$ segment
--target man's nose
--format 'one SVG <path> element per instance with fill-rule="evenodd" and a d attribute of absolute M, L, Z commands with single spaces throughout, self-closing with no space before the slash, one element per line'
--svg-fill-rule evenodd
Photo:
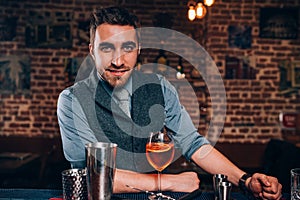
<path fill-rule="evenodd" d="M 116 67 L 120 67 L 123 66 L 124 62 L 124 56 L 120 51 L 116 51 L 114 54 L 114 56 L 112 60 L 112 64 L 116 66 Z"/>

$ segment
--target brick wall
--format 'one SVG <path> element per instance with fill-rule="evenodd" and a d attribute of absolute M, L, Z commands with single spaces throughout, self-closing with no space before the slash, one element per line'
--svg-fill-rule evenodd
<path fill-rule="evenodd" d="M 224 0 L 222 1 L 217 1 L 215 5 L 211 8 L 211 14 L 208 20 L 207 48 L 215 60 L 221 72 L 225 73 L 225 56 L 241 56 L 250 57 L 254 60 L 257 73 L 254 80 L 225 80 L 224 83 L 226 88 L 227 98 L 227 109 L 226 122 L 223 135 L 221 136 L 221 140 L 236 141 L 265 142 L 272 138 L 277 138 L 286 137 L 281 135 L 278 116 L 281 111 L 299 112 L 300 107 L 299 89 L 294 93 L 288 95 L 284 95 L 279 91 L 280 77 L 280 72 L 278 66 L 279 62 L 286 60 L 292 61 L 300 59 L 300 40 L 267 39 L 259 37 L 259 26 L 260 8 L 267 7 L 299 7 L 299 2 L 295 1 L 287 1 L 283 5 L 281 1 L 245 1 Z M 252 48 L 243 50 L 236 48 L 228 48 L 228 33 L 227 31 L 228 25 L 247 25 L 252 27 Z"/>
<path fill-rule="evenodd" d="M 79 39 L 78 32 L 78 21 L 87 20 L 90 12 L 94 7 L 120 4 L 134 11 L 140 18 L 142 26 L 153 26 L 153 15 L 162 12 L 167 12 L 173 16 L 173 29 L 190 36 L 204 46 L 214 60 L 221 74 L 225 76 L 225 56 L 242 57 L 250 57 L 255 61 L 256 77 L 251 80 L 224 80 L 227 99 L 227 111 L 224 128 L 219 141 L 242 142 L 266 142 L 271 138 L 283 138 L 278 120 L 279 112 L 284 111 L 292 112 L 300 111 L 300 98 L 299 89 L 287 95 L 279 92 L 280 74 L 278 63 L 285 60 L 293 61 L 300 60 L 300 39 L 289 40 L 273 39 L 264 39 L 259 37 L 259 8 L 264 7 L 282 7 L 280 1 L 242 0 L 217 0 L 213 7 L 208 9 L 208 14 L 205 19 L 191 22 L 186 19 L 187 1 L 160 0 L 150 1 L 143 0 L 101 1 L 87 0 L 83 1 L 71 0 L 38 0 L 34 2 L 27 0 L 12 0 L 8 1 L 0 0 L 0 18 L 11 17 L 17 17 L 16 38 L 12 41 L 0 41 L 0 55 L 28 55 L 30 59 L 31 75 L 31 86 L 30 93 L 24 94 L 0 94 L 0 135 L 59 135 L 56 113 L 57 96 L 69 83 L 65 73 L 65 59 L 70 58 L 86 56 L 88 51 L 88 44 Z M 179 90 L 181 100 L 190 114 L 195 124 L 199 129 L 200 133 L 211 139 L 215 139 L 207 131 L 213 110 L 210 95 L 200 75 L 192 75 L 193 67 L 184 59 L 183 64 L 189 84 L 183 84 L 174 78 L 176 71 L 170 72 L 169 77 Z M 25 39 L 26 25 L 37 13 L 42 16 L 42 20 L 58 20 L 63 19 L 71 23 L 72 37 L 72 48 L 27 48 Z M 252 27 L 252 47 L 248 49 L 230 48 L 228 44 L 228 25 L 247 25 Z M 141 61 L 153 62 L 158 53 L 154 50 L 144 50 L 141 55 Z M 170 62 L 170 66 L 176 68 L 179 56 L 166 52 Z M 295 0 L 285 1 L 285 6 L 299 6 L 299 2 Z M 197 101 L 190 94 L 190 84 L 197 97 Z M 182 48 L 178 43 L 174 43 L 177 48 Z"/>

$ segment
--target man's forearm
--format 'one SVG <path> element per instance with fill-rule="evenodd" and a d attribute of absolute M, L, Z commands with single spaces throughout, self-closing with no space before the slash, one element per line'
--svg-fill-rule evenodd
<path fill-rule="evenodd" d="M 240 169 L 236 166 L 223 155 L 218 151 L 210 145 L 202 145 L 192 156 L 192 160 L 201 168 L 209 173 L 214 174 L 224 174 L 228 176 L 229 181 L 236 185 L 238 185 L 239 180 L 245 172 Z"/>
<path fill-rule="evenodd" d="M 114 193 L 139 192 L 126 186 L 127 185 L 137 188 L 142 189 L 140 190 L 156 191 L 157 189 L 157 175 L 155 174 L 143 174 L 126 170 L 118 169 L 116 169 L 116 171 L 114 181 Z"/>
<path fill-rule="evenodd" d="M 127 185 L 143 190 L 152 191 L 154 192 L 158 190 L 158 183 L 157 174 L 145 174 L 124 170 L 117 169 L 116 172 L 114 182 L 114 193 L 139 192 L 126 186 Z M 178 174 L 161 174 L 161 187 L 162 191 L 168 191 L 187 192 L 191 192 L 199 188 L 200 180 L 195 172 L 185 172 Z"/>

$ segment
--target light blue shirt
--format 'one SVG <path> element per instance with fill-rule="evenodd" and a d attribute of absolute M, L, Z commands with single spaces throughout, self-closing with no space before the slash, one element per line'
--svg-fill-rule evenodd
<path fill-rule="evenodd" d="M 70 162 L 73 168 L 79 167 L 83 167 L 85 163 L 85 144 L 98 141 L 89 125 L 87 118 L 77 98 L 71 93 L 69 89 L 64 89 L 59 96 L 57 111 L 58 119 L 62 140 L 65 158 Z M 192 121 L 188 113 L 180 103 L 177 91 L 163 76 L 157 75 L 159 79 L 162 89 L 165 105 L 165 126 L 174 132 L 174 139 L 176 146 L 180 148 L 184 156 L 188 159 L 190 159 L 194 152 L 204 144 L 209 144 L 209 142 L 206 138 L 199 134 Z M 132 80 L 130 79 L 124 87 L 128 90 L 129 94 L 132 95 Z M 112 92 L 102 80 L 102 83 L 106 90 L 111 94 Z"/>

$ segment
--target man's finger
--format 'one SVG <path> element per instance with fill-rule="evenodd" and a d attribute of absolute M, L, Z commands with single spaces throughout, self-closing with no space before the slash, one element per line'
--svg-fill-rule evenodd
<path fill-rule="evenodd" d="M 260 193 L 262 192 L 262 186 L 259 180 L 255 178 L 252 178 L 249 184 L 249 189 L 254 193 L 257 198 L 259 194 Z"/>
<path fill-rule="evenodd" d="M 281 192 L 282 188 L 282 185 L 277 182 L 278 181 L 273 181 L 271 185 L 272 186 L 267 187 L 263 187 L 263 196 L 268 199 L 280 199 L 281 195 L 282 196 Z"/>
<path fill-rule="evenodd" d="M 277 187 L 276 186 L 272 187 L 273 186 L 269 187 L 271 186 L 263 186 L 263 191 L 264 191 L 270 194 L 275 194 L 277 191 Z"/>
<path fill-rule="evenodd" d="M 264 184 L 262 185 L 265 186 L 270 187 L 271 185 L 271 184 L 267 176 L 266 175 L 262 175 L 258 177 L 258 181 L 259 179 L 260 183 Z"/>

